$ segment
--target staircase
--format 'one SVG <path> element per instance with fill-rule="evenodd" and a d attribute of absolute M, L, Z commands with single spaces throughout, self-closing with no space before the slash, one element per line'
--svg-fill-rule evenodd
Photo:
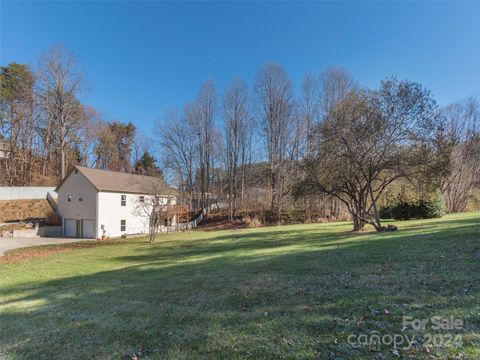
<path fill-rule="evenodd" d="M 56 200 L 48 191 L 46 199 L 50 205 L 53 210 L 57 213 L 58 209 L 58 205 Z"/>

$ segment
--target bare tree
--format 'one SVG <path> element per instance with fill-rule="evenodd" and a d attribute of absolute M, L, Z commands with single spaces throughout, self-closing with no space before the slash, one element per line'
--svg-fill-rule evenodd
<path fill-rule="evenodd" d="M 259 122 L 261 134 L 265 145 L 269 166 L 269 174 L 271 197 L 270 209 L 276 216 L 278 221 L 280 219 L 281 209 L 281 201 L 285 191 L 282 174 L 283 167 L 288 156 L 288 147 L 292 133 L 293 97 L 293 89 L 292 84 L 285 71 L 280 65 L 272 64 L 268 64 L 263 67 L 257 75 L 255 83 L 255 90 L 256 98 L 259 109 Z"/>
<path fill-rule="evenodd" d="M 227 169 L 228 186 L 229 216 L 231 220 L 234 218 L 237 206 L 238 188 L 238 172 L 240 164 L 244 165 L 245 157 L 244 152 L 246 148 L 250 115 L 248 103 L 248 87 L 245 82 L 238 80 L 230 85 L 223 97 L 223 110 L 225 122 L 226 171 Z"/>
<path fill-rule="evenodd" d="M 29 66 L 15 63 L 8 64 L 10 65 L 0 67 L 0 139 L 8 144 L 8 151 L 3 161 L 5 179 L 9 185 L 20 184 L 24 185 L 32 179 L 33 152 L 35 137 L 35 131 L 38 120 L 38 110 L 35 89 L 34 91 L 35 76 Z"/>
<path fill-rule="evenodd" d="M 301 95 L 299 101 L 299 105 L 300 127 L 304 129 L 304 141 L 302 154 L 305 158 L 310 159 L 313 157 L 314 151 L 314 130 L 319 121 L 320 111 L 319 81 L 314 76 L 312 73 L 307 73 L 302 83 L 301 90 Z M 313 197 L 309 196 L 304 198 L 304 205 L 306 218 L 309 222 L 311 217 L 312 198 Z"/>
<path fill-rule="evenodd" d="M 323 71 L 317 80 L 310 72 L 305 77 L 301 88 L 300 109 L 304 124 L 305 134 L 305 144 L 304 155 L 306 159 L 311 159 L 314 153 L 316 129 L 321 122 L 325 120 L 327 116 L 333 109 L 335 105 L 346 97 L 350 91 L 354 90 L 357 86 L 356 82 L 346 69 L 339 67 L 334 68 L 328 68 Z M 323 217 L 338 216 L 338 212 L 340 207 L 337 199 L 327 194 L 316 194 L 311 196 L 305 197 L 305 212 L 307 220 L 310 220 L 313 210 L 315 210 Z"/>
<path fill-rule="evenodd" d="M 150 243 L 154 242 L 160 227 L 165 218 L 168 218 L 170 210 L 174 198 L 173 189 L 167 186 L 161 177 L 148 176 L 144 178 L 145 185 L 143 191 L 145 195 L 138 196 L 134 211 L 136 215 L 146 218 L 148 221 L 149 237 Z"/>
<path fill-rule="evenodd" d="M 151 138 L 145 134 L 141 132 L 137 131 L 135 134 L 134 140 L 132 146 L 132 164 L 135 164 L 140 161 L 145 152 L 152 153 L 153 143 Z"/>
<path fill-rule="evenodd" d="M 97 167 L 110 170 L 119 171 L 132 172 L 133 168 L 132 159 L 132 148 L 135 141 L 136 127 L 130 122 L 126 124 L 118 121 L 114 120 L 99 129 L 97 146 L 95 147 L 96 162 Z"/>
<path fill-rule="evenodd" d="M 95 166 L 96 157 L 95 150 L 99 136 L 104 126 L 106 126 L 103 121 L 102 117 L 97 110 L 90 106 L 82 106 L 82 121 L 80 122 L 75 136 L 79 159 L 79 163 L 85 166 L 90 167 Z"/>
<path fill-rule="evenodd" d="M 56 146 L 60 153 L 60 172 L 61 180 L 66 176 L 66 156 L 67 148 L 79 126 L 82 111 L 78 96 L 84 88 L 83 73 L 79 70 L 77 61 L 71 52 L 60 46 L 48 50 L 43 57 L 40 66 L 38 77 L 39 77 L 40 93 L 43 107 L 47 117 L 47 127 L 49 133 L 55 141 Z"/>
<path fill-rule="evenodd" d="M 447 210 L 451 212 L 456 212 L 465 211 L 468 205 L 468 202 L 475 188 L 480 187 L 480 106 L 478 100 L 470 98 L 459 103 L 453 104 L 442 110 L 447 122 L 447 131 L 449 136 L 450 142 L 452 169 L 451 174 L 447 177 L 442 185 L 442 190 Z"/>
<path fill-rule="evenodd" d="M 246 128 L 245 141 L 242 145 L 240 151 L 240 162 L 241 166 L 240 183 L 240 206 L 243 207 L 245 198 L 245 186 L 248 176 L 250 175 L 248 170 L 250 169 L 253 162 L 254 146 L 254 134 L 256 129 L 256 125 L 253 116 L 250 116 Z"/>
<path fill-rule="evenodd" d="M 314 129 L 319 120 L 320 113 L 319 88 L 319 83 L 311 73 L 307 73 L 304 79 L 301 87 L 300 110 L 300 116 L 302 117 L 305 128 L 305 138 L 306 142 L 305 147 L 305 157 L 311 157 L 313 153 L 313 143 Z"/>
<path fill-rule="evenodd" d="M 332 112 L 336 105 L 347 97 L 351 91 L 356 89 L 358 86 L 355 80 L 347 70 L 341 67 L 335 68 L 328 68 L 320 74 L 318 85 L 319 104 L 319 114 L 322 119 L 326 118 Z"/>
<path fill-rule="evenodd" d="M 210 171 L 214 157 L 213 137 L 215 128 L 216 104 L 216 90 L 213 81 L 207 81 L 201 86 L 193 107 L 189 108 L 187 112 L 187 119 L 196 137 L 196 144 L 198 157 L 200 189 L 202 201 L 202 206 L 208 210 L 209 204 L 210 178 Z"/>
<path fill-rule="evenodd" d="M 117 155 L 116 150 L 115 137 L 110 128 L 108 123 L 104 122 L 98 122 L 96 129 L 96 136 L 94 144 L 93 152 L 94 160 L 95 167 L 102 169 L 108 169 L 117 162 Z"/>
<path fill-rule="evenodd" d="M 368 90 L 352 92 L 343 100 L 337 104 L 321 125 L 318 135 L 319 141 L 315 160 L 307 162 L 307 184 L 310 188 L 335 197 L 346 205 L 353 218 L 355 230 L 361 230 L 366 223 L 373 225 L 378 231 L 384 230 L 381 224 L 376 205 L 379 197 L 389 185 L 398 179 L 407 179 L 412 181 L 416 178 L 433 180 L 436 167 L 443 157 L 437 144 L 441 143 L 441 120 L 437 115 L 436 105 L 429 93 L 418 84 L 391 79 L 382 82 L 379 90 L 373 91 Z"/>
<path fill-rule="evenodd" d="M 194 135 L 189 122 L 185 120 L 178 110 L 174 109 L 167 112 L 162 121 L 157 123 L 156 128 L 156 133 L 158 137 L 160 149 L 164 163 L 164 167 L 169 170 L 173 171 L 174 175 L 177 179 L 182 193 L 189 193 L 189 205 L 191 205 L 193 196 L 194 186 L 195 143 Z"/>

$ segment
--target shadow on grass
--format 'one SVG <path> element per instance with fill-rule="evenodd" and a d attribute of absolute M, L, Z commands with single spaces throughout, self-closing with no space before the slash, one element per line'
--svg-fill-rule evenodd
<path fill-rule="evenodd" d="M 237 252 L 256 252 L 264 250 L 292 251 L 291 246 L 308 247 L 311 254 L 313 250 L 341 247 L 345 250 L 350 247 L 356 247 L 360 244 L 360 249 L 370 252 L 372 247 L 377 247 L 379 242 L 386 240 L 390 240 L 388 244 L 384 244 L 378 249 L 391 248 L 397 246 L 414 246 L 416 242 L 443 240 L 449 238 L 462 236 L 470 230 L 477 233 L 480 229 L 474 229 L 475 225 L 471 219 L 455 222 L 455 229 L 445 229 L 442 225 L 451 224 L 451 221 L 442 221 L 429 226 L 426 233 L 417 233 L 419 227 L 415 226 L 402 229 L 396 232 L 358 234 L 347 231 L 339 232 L 325 232 L 322 228 L 316 229 L 303 230 L 294 228 L 286 231 L 276 228 L 273 232 L 257 231 L 252 231 L 240 233 L 233 232 L 211 237 L 205 240 L 177 241 L 164 241 L 150 248 L 143 254 L 130 255 L 117 258 L 117 261 L 147 262 L 151 264 L 155 262 L 169 261 L 173 258 L 179 260 L 204 255 L 210 257 L 217 255 L 233 255 Z M 173 250 L 163 246 L 175 245 Z M 352 249 L 353 252 L 359 249 Z"/>
<path fill-rule="evenodd" d="M 257 358 L 314 357 L 327 358 L 333 356 L 348 358 L 371 357 L 369 348 L 354 349 L 347 344 L 348 333 L 367 333 L 374 330 L 385 333 L 400 332 L 403 314 L 424 319 L 434 315 L 456 315 L 468 325 L 464 332 L 471 340 L 465 344 L 465 350 L 479 345 L 475 338 L 480 330 L 479 304 L 480 254 L 478 219 L 433 222 L 427 233 L 419 233 L 412 227 L 395 232 L 356 237 L 350 233 L 330 229 L 293 227 L 287 230 L 277 228 L 268 234 L 265 230 L 223 234 L 202 240 L 166 241 L 153 246 L 147 245 L 137 248 L 138 253 L 113 257 L 105 260 L 120 268 L 87 275 L 43 281 L 34 281 L 1 288 L 0 337 L 0 355 L 27 358 L 116 358 L 141 350 L 151 357 L 168 358 Z M 394 357 L 386 347 L 379 354 L 384 358 Z M 424 356 L 418 344 L 416 357 Z"/>

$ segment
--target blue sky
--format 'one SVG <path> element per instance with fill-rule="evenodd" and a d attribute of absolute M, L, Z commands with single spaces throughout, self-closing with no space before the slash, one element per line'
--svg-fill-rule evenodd
<path fill-rule="evenodd" d="M 241 77 L 251 84 L 260 66 L 269 62 L 282 64 L 298 88 L 307 70 L 319 74 L 326 66 L 345 66 L 362 85 L 374 86 L 383 78 L 394 75 L 423 83 L 442 105 L 473 95 L 480 96 L 480 3 L 388 2 L 316 2 L 298 3 L 248 2 L 244 3 L 224 2 L 209 3 L 139 2 L 12 2 L 1 1 L 1 46 L 0 63 L 4 65 L 13 61 L 36 66 L 40 55 L 52 45 L 61 44 L 73 51 L 80 61 L 90 84 L 90 91 L 83 96 L 83 101 L 99 109 L 107 118 L 134 122 L 145 134 L 151 132 L 154 122 L 169 108 L 182 105 L 194 97 L 203 81 L 213 79 L 220 91 L 234 78 Z"/>

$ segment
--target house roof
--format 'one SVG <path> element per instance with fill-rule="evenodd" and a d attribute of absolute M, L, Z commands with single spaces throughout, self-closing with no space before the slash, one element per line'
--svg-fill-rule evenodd
<path fill-rule="evenodd" d="M 56 190 L 60 188 L 65 180 L 70 176 L 73 171 L 78 172 L 85 176 L 90 183 L 99 191 L 144 194 L 151 194 L 155 192 L 162 192 L 162 195 L 177 195 L 177 190 L 164 184 L 162 180 L 156 177 L 132 174 L 122 172 L 102 170 L 75 165 L 73 169 L 57 187 Z"/>

